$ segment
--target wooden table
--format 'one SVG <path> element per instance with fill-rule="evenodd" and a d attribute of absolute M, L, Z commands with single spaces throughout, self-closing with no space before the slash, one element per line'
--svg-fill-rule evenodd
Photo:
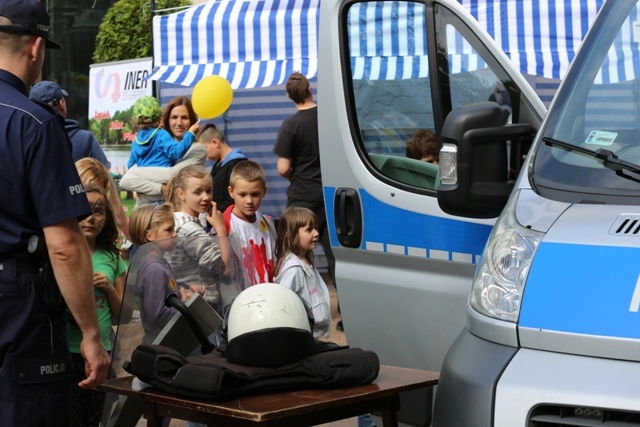
<path fill-rule="evenodd" d="M 382 365 L 377 379 L 374 383 L 358 387 L 324 390 L 308 390 L 257 395 L 249 396 L 222 402 L 199 400 L 172 395 L 152 388 L 136 391 L 131 389 L 132 377 L 119 378 L 106 381 L 100 388 L 101 390 L 141 400 L 144 407 L 143 415 L 147 422 L 147 426 L 161 426 L 163 418 L 174 418 L 197 422 L 219 427 L 258 427 L 263 426 L 294 427 L 311 426 L 374 412 L 380 412 L 385 427 L 397 427 L 396 413 L 400 408 L 399 394 L 406 391 L 433 386 L 437 384 L 440 373 Z"/>

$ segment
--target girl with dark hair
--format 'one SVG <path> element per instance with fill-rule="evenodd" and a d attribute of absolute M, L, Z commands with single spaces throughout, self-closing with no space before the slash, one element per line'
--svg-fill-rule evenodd
<path fill-rule="evenodd" d="M 279 221 L 276 245 L 276 253 L 275 282 L 291 289 L 297 294 L 312 308 L 314 319 L 313 333 L 314 337 L 329 337 L 331 329 L 331 318 L 330 297 L 328 289 L 320 274 L 313 264 L 313 252 L 319 241 L 319 235 L 316 216 L 311 210 L 301 207 L 289 207 L 283 213 Z"/>
<path fill-rule="evenodd" d="M 167 131 L 171 133 L 174 138 L 178 141 L 182 140 L 184 134 L 188 131 L 192 124 L 194 124 L 199 120 L 193 108 L 190 100 L 184 96 L 179 96 L 170 101 L 165 108 L 162 117 L 162 127 Z"/>
<path fill-rule="evenodd" d="M 93 184 L 84 184 L 85 191 L 93 213 L 79 223 L 90 250 L 94 272 L 93 277 L 95 300 L 102 342 L 108 352 L 112 352 L 111 336 L 111 325 L 115 319 L 116 323 L 120 316 L 127 266 L 121 257 L 117 246 L 118 230 L 110 202 L 100 186 Z M 72 410 L 73 425 L 98 426 L 100 421 L 106 396 L 104 392 L 91 389 L 82 389 L 75 385 L 73 393 Z M 69 314 L 67 325 L 67 335 L 75 373 L 75 384 L 86 378 L 85 363 L 81 353 L 82 332 Z"/>

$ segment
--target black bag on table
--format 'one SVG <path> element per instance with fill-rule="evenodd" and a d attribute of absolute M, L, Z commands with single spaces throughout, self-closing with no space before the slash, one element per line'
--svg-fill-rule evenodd
<path fill-rule="evenodd" d="M 176 395 L 207 400 L 224 400 L 248 395 L 308 389 L 322 389 L 351 387 L 369 384 L 377 378 L 380 366 L 378 356 L 372 351 L 316 341 L 316 353 L 292 363 L 276 367 L 253 367 L 231 363 L 226 359 L 223 346 L 203 356 L 184 357 L 171 348 L 155 345 L 139 345 L 133 352 L 127 371 L 146 383 L 159 389 Z"/>

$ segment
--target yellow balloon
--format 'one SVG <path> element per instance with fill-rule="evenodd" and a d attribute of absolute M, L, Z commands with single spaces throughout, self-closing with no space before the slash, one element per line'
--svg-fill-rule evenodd
<path fill-rule="evenodd" d="M 233 91 L 230 84 L 225 78 L 218 75 L 212 75 L 203 78 L 196 84 L 193 90 L 191 99 L 194 110 L 199 117 L 203 119 L 210 119 L 221 115 L 230 107 L 233 97 Z"/>

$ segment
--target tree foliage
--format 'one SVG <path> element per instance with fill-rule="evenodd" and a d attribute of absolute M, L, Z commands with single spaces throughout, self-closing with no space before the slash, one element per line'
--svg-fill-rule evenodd
<path fill-rule="evenodd" d="M 99 63 L 148 57 L 152 56 L 151 25 L 150 0 L 118 0 L 106 13 L 100 26 L 96 41 L 96 48 L 93 55 L 94 62 Z M 155 0 L 155 9 L 158 10 L 191 5 L 190 0 Z M 167 11 L 171 13 L 176 11 Z"/>

